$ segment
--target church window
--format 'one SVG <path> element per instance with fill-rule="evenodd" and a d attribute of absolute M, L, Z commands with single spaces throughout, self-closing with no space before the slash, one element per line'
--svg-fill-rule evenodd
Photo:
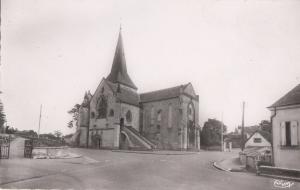
<path fill-rule="evenodd" d="M 102 87 L 101 92 L 103 95 L 104 91 L 104 87 Z"/>
<path fill-rule="evenodd" d="M 128 110 L 126 114 L 126 120 L 127 122 L 131 122 L 132 120 L 132 114 L 130 110 Z"/>
<path fill-rule="evenodd" d="M 105 96 L 100 96 L 100 98 L 98 100 L 97 105 L 98 117 L 99 119 L 104 118 L 106 118 L 107 112 L 107 100 Z"/>
<path fill-rule="evenodd" d="M 160 123 L 162 115 L 162 110 L 159 110 L 157 113 L 157 121 L 159 121 Z"/>
<path fill-rule="evenodd" d="M 172 107 L 173 106 L 169 105 L 168 110 L 168 128 L 171 128 L 172 126 Z"/>
<path fill-rule="evenodd" d="M 194 109 L 192 104 L 190 103 L 188 106 L 187 115 L 188 113 L 188 119 L 193 121 L 194 119 Z"/>
<path fill-rule="evenodd" d="M 112 117 L 114 116 L 114 110 L 112 109 L 110 109 L 109 116 Z"/>
<path fill-rule="evenodd" d="M 91 112 L 91 118 L 95 118 L 95 112 Z"/>
<path fill-rule="evenodd" d="M 154 119 L 155 121 L 154 116 L 154 107 L 151 107 L 151 111 L 150 115 L 151 119 L 151 123 L 153 126 L 154 122 Z"/>

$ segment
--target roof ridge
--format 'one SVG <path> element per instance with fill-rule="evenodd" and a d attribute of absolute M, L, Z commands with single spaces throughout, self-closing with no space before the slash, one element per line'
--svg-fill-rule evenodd
<path fill-rule="evenodd" d="M 300 104 L 300 84 L 297 85 L 289 91 L 283 96 L 270 106 L 268 108 L 278 107 L 283 106 L 293 105 Z M 295 93 L 299 93 L 299 95 L 297 96 L 295 96 Z"/>
<path fill-rule="evenodd" d="M 179 85 L 167 88 L 157 90 L 151 91 L 140 93 L 140 95 L 147 94 L 151 93 L 164 91 L 177 88 L 186 86 L 187 85 L 189 84 L 182 84 L 184 85 Z"/>

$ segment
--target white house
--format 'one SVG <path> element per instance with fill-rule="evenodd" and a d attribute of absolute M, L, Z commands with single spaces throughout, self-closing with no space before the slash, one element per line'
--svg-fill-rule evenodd
<path fill-rule="evenodd" d="M 258 131 L 257 131 L 253 133 L 247 140 L 245 144 L 245 148 L 250 147 L 271 147 L 271 143 Z"/>
<path fill-rule="evenodd" d="M 300 130 L 299 126 L 300 120 L 300 84 L 297 86 L 276 102 L 272 106 L 268 107 L 271 112 L 272 131 L 273 143 L 273 154 L 274 162 L 275 166 L 287 168 L 300 169 Z"/>

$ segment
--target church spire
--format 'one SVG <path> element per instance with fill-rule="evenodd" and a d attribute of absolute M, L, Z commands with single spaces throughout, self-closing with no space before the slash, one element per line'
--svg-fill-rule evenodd
<path fill-rule="evenodd" d="M 113 61 L 113 63 L 110 74 L 108 75 L 107 80 L 108 80 L 114 83 L 119 83 L 132 88 L 134 89 L 138 89 L 132 81 L 127 72 L 126 62 L 125 57 L 122 39 L 121 30 L 121 25 L 120 28 L 118 40 L 117 44 Z"/>

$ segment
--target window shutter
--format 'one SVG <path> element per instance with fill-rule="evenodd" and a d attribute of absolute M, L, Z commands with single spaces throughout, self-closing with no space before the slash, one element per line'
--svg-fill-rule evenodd
<path fill-rule="evenodd" d="M 298 144 L 298 125 L 297 121 L 292 121 L 291 124 L 291 145 L 293 146 L 297 146 Z"/>
<path fill-rule="evenodd" d="M 280 141 L 282 146 L 285 146 L 286 144 L 286 131 L 285 122 L 281 122 L 280 129 L 281 136 L 280 140 L 282 141 Z"/>

